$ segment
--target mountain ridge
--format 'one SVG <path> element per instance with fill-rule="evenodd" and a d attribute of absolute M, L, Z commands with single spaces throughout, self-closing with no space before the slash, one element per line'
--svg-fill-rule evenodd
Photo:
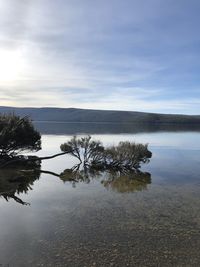
<path fill-rule="evenodd" d="M 193 124 L 200 123 L 200 115 L 169 114 L 151 113 L 146 112 L 132 111 L 104 110 L 92 109 L 70 108 L 44 107 L 36 108 L 38 107 L 18 107 L 0 106 L 0 113 L 14 113 L 21 116 L 29 116 L 34 121 L 47 121 L 70 122 L 98 122 L 107 123 L 111 122 L 116 123 L 186 123 Z"/>

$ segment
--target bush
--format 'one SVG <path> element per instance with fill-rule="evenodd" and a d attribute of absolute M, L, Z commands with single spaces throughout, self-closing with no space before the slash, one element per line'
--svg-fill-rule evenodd
<path fill-rule="evenodd" d="M 84 165 L 89 165 L 94 168 L 107 169 L 109 168 L 121 170 L 125 169 L 129 170 L 133 170 L 133 169 L 137 170 L 141 167 L 141 163 L 145 163 L 149 162 L 149 158 L 151 158 L 152 154 L 148 149 L 148 144 L 139 144 L 128 142 L 120 142 L 117 146 L 107 147 L 109 148 L 104 148 L 101 142 L 97 141 L 91 140 L 91 136 L 83 137 L 78 139 L 75 135 L 71 140 L 66 143 L 62 144 L 60 147 L 63 152 L 69 151 L 73 156 L 79 159 L 80 163 L 84 162 Z"/>
<path fill-rule="evenodd" d="M 29 118 L 27 117 L 20 118 L 20 117 L 14 114 L 9 114 L 7 115 L 0 115 L 0 157 L 3 158 L 8 158 L 16 156 L 19 152 L 24 151 L 37 151 L 41 149 L 41 137 L 39 132 L 35 130 L 33 125 Z"/>
<path fill-rule="evenodd" d="M 64 152 L 68 152 L 75 157 L 82 163 L 82 162 L 85 164 L 90 164 L 91 162 L 91 160 L 98 159 L 101 157 L 104 150 L 104 149 L 100 141 L 91 140 L 91 136 L 88 135 L 88 136 L 80 138 L 79 139 L 75 136 L 69 141 L 67 143 L 61 144 L 60 149 Z"/>
<path fill-rule="evenodd" d="M 141 163 L 147 163 L 149 162 L 149 158 L 151 158 L 152 154 L 148 149 L 148 145 L 146 144 L 139 144 L 128 142 L 121 142 L 116 146 L 108 147 L 104 152 L 104 164 L 113 168 L 124 169 L 122 168 L 129 169 L 138 169 L 141 167 Z"/>

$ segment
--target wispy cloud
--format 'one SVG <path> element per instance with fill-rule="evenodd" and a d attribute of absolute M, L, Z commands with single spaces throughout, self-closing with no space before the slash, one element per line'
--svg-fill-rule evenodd
<path fill-rule="evenodd" d="M 89 108 L 136 110 L 175 113 L 200 113 L 198 108 L 200 96 L 199 83 L 200 55 L 198 26 L 200 22 L 198 11 L 200 7 L 199 1 L 194 0 L 190 1 L 182 0 L 174 1 L 166 0 L 128 0 L 124 2 L 119 0 L 70 1 L 66 0 L 37 0 L 33 1 L 19 0 L 0 0 L 0 105 L 32 106 L 58 106 L 67 107 L 71 106 Z"/>

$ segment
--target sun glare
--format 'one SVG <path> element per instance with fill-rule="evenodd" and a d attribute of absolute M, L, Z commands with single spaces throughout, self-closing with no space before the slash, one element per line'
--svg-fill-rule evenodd
<path fill-rule="evenodd" d="M 0 83 L 4 83 L 9 84 L 7 83 L 12 83 L 18 79 L 21 73 L 22 69 L 22 57 L 20 52 L 19 51 L 1 50 L 0 53 Z"/>

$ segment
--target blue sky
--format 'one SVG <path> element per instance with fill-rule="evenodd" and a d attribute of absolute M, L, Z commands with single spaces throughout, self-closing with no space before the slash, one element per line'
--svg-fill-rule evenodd
<path fill-rule="evenodd" d="M 0 0 L 0 105 L 25 106 L 40 106 L 73 107 L 122 110 L 131 110 L 170 113 L 200 114 L 200 36 L 199 32 L 200 20 L 200 1 L 194 0 L 125 0 L 33 0 Z"/>

